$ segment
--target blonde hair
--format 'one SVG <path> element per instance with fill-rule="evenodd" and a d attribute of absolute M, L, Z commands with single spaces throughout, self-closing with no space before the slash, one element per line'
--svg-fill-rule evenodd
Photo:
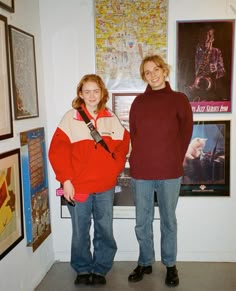
<path fill-rule="evenodd" d="M 73 101 L 72 102 L 72 106 L 74 109 L 78 109 L 81 105 L 85 104 L 84 100 L 78 95 L 82 93 L 82 90 L 85 83 L 90 82 L 94 82 L 98 85 L 101 90 L 101 99 L 97 107 L 96 113 L 106 108 L 106 104 L 109 98 L 108 90 L 107 90 L 105 85 L 101 77 L 95 74 L 86 74 L 88 75 L 84 75 L 80 81 L 77 87 L 77 95 Z"/>
<path fill-rule="evenodd" d="M 151 56 L 146 56 L 142 61 L 140 65 L 140 73 L 142 80 L 146 82 L 145 74 L 144 69 L 145 62 L 146 63 L 151 61 L 152 62 L 153 62 L 159 67 L 163 69 L 166 76 L 167 77 L 168 77 L 170 72 L 170 68 L 169 66 L 164 60 L 161 56 L 157 55 L 149 55 Z"/>

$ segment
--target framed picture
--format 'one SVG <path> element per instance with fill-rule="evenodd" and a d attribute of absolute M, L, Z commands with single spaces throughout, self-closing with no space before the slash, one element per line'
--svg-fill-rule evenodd
<path fill-rule="evenodd" d="M 0 140 L 6 139 L 12 137 L 13 137 L 13 128 L 12 115 L 11 98 L 10 75 L 9 58 L 8 51 L 9 53 L 8 46 L 8 35 L 7 22 L 7 18 L 1 15 L 0 16 L 0 53 L 1 51 L 0 58 L 0 77 L 1 75 L 0 82 L 0 117 L 1 115 L 0 122 Z"/>
<path fill-rule="evenodd" d="M 142 90 L 144 87 L 144 83 L 141 79 L 139 73 L 139 67 L 143 57 L 154 52 L 159 54 L 166 59 L 167 55 L 167 39 L 168 31 L 167 27 L 168 21 L 168 0 L 150 0 L 135 1 L 125 0 L 121 1 L 99 0 L 94 0 L 95 14 L 95 29 L 96 33 L 95 37 L 96 47 L 96 73 L 101 76 L 109 90 Z"/>
<path fill-rule="evenodd" d="M 233 60 L 234 28 L 235 24 L 235 20 L 212 20 L 210 21 L 181 21 L 177 22 L 177 79 L 177 90 L 185 93 L 188 97 L 194 113 L 224 113 L 232 111 L 231 105 L 232 99 L 232 82 Z"/>
<path fill-rule="evenodd" d="M 19 133 L 20 134 L 21 148 L 21 157 L 22 171 L 24 194 L 24 203 L 27 246 L 32 246 L 33 251 L 35 251 L 51 233 L 50 210 L 49 204 L 47 160 L 47 153 L 46 149 L 44 128 L 42 127 Z"/>
<path fill-rule="evenodd" d="M 0 3 L 0 8 L 2 8 L 10 12 L 14 12 L 15 7 L 14 6 L 14 1 L 16 0 L 1 0 Z"/>
<path fill-rule="evenodd" d="M 23 223 L 22 200 L 21 175 L 20 152 L 19 148 L 14 150 L 0 154 L 0 260 L 8 253 L 24 238 Z"/>
<path fill-rule="evenodd" d="M 112 93 L 112 108 L 120 120 L 123 126 L 128 130 L 129 130 L 129 113 L 131 105 L 133 101 L 140 92 L 135 92 L 137 93 Z"/>
<path fill-rule="evenodd" d="M 230 120 L 223 120 L 221 121 L 195 121 L 191 141 L 187 150 L 184 162 L 184 172 L 180 195 L 185 196 L 230 196 Z"/>
<path fill-rule="evenodd" d="M 12 70 L 13 93 L 15 120 L 37 117 L 39 116 L 38 105 L 38 100 L 37 81 L 36 70 L 35 49 L 34 36 L 15 27 L 9 25 L 10 43 L 10 51 Z"/>
<path fill-rule="evenodd" d="M 114 211 L 113 218 L 135 218 L 135 209 L 134 204 L 131 187 L 131 178 L 129 174 L 129 169 L 128 156 L 125 168 L 119 176 L 117 180 L 117 184 L 115 188 L 114 207 Z M 141 93 L 141 92 L 131 93 L 112 93 L 112 108 L 118 117 L 125 128 L 129 131 L 129 114 L 131 105 L 137 95 Z M 159 214 L 158 207 L 155 207 L 155 219 L 159 219 Z M 157 200 L 156 193 L 154 193 L 155 206 L 158 206 Z"/>

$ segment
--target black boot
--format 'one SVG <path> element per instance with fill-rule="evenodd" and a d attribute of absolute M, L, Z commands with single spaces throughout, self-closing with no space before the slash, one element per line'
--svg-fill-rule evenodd
<path fill-rule="evenodd" d="M 146 274 L 151 274 L 152 272 L 152 266 L 140 266 L 138 265 L 130 275 L 129 274 L 128 281 L 133 282 L 137 282 L 142 280 L 145 273 Z"/>
<path fill-rule="evenodd" d="M 165 281 L 166 285 L 170 287 L 174 287 L 178 285 L 179 285 L 179 281 L 178 272 L 176 266 L 172 266 L 174 267 L 167 267 L 167 272 Z"/>

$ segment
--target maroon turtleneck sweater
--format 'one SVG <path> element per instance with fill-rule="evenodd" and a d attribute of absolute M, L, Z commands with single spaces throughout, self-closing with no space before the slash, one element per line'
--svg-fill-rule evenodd
<path fill-rule="evenodd" d="M 193 116 L 190 104 L 186 96 L 182 93 L 173 91 L 167 81 L 166 87 L 159 90 L 154 90 L 148 85 L 144 93 L 137 96 L 131 106 L 129 119 L 130 125 L 130 133 L 132 149 L 130 157 L 130 176 L 136 179 L 153 180 L 171 179 L 179 177 L 183 175 L 183 161 L 191 138 L 193 125 Z"/>

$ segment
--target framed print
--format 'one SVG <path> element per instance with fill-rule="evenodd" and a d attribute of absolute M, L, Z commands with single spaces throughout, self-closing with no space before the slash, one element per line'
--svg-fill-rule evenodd
<path fill-rule="evenodd" d="M 24 194 L 25 223 L 26 227 L 26 232 L 27 246 L 31 246 L 34 252 L 51 233 L 50 213 L 49 202 L 47 166 L 47 157 L 44 128 L 41 127 L 20 133 L 21 149 L 21 155 L 22 171 Z"/>
<path fill-rule="evenodd" d="M 167 41 L 168 5 L 168 0 L 150 0 L 135 1 L 125 0 L 121 1 L 99 0 L 95 0 L 95 17 L 96 67 L 97 74 L 101 76 L 109 90 L 142 90 L 145 86 L 139 75 L 139 68 L 142 58 L 149 54 L 157 53 L 166 59 L 167 55 Z"/>
<path fill-rule="evenodd" d="M 184 165 L 184 172 L 180 195 L 185 196 L 230 196 L 230 120 L 223 120 L 221 121 L 195 121 L 194 124 L 192 137 L 187 151 L 185 156 Z"/>
<path fill-rule="evenodd" d="M 14 150 L 0 154 L 0 260 L 8 253 L 24 238 L 23 225 L 22 200 L 21 175 L 20 152 L 19 148 Z"/>
<path fill-rule="evenodd" d="M 0 3 L 0 8 L 2 8 L 10 12 L 14 12 L 14 1 L 16 0 L 1 0 Z"/>
<path fill-rule="evenodd" d="M 129 113 L 131 105 L 133 101 L 140 92 L 135 92 L 137 93 L 112 93 L 112 108 L 120 120 L 123 126 L 129 131 Z"/>
<path fill-rule="evenodd" d="M 8 35 L 7 22 L 7 18 L 1 15 L 0 16 L 0 77 L 0 117 L 1 115 L 0 122 L 0 140 L 6 139 L 12 137 L 13 137 L 13 128 L 12 115 L 11 98 L 10 75 L 9 58 L 8 51 L 9 53 L 8 46 Z"/>
<path fill-rule="evenodd" d="M 188 97 L 194 113 L 222 113 L 231 112 L 232 92 L 233 51 L 235 20 L 212 20 L 210 21 L 201 21 L 185 22 L 181 21 L 177 22 L 177 83 L 177 90 L 185 93 Z"/>
<path fill-rule="evenodd" d="M 13 93 L 15 120 L 37 117 L 39 116 L 38 106 L 38 102 L 37 79 L 36 72 L 35 49 L 34 36 L 15 27 L 9 25 L 10 43 L 10 51 L 12 70 Z"/>

